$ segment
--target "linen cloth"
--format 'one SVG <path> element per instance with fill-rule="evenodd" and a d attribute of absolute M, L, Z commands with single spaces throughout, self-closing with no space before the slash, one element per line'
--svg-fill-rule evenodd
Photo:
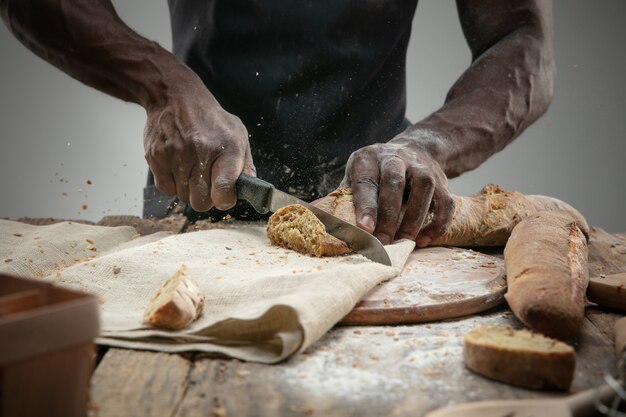
<path fill-rule="evenodd" d="M 378 284 L 397 275 L 414 247 L 414 242 L 401 241 L 386 247 L 393 263 L 391 267 L 372 262 L 359 255 L 330 258 L 315 258 L 271 245 L 262 225 L 245 225 L 231 229 L 216 229 L 179 234 L 162 232 L 140 237 L 133 227 L 107 227 L 64 222 L 46 226 L 36 226 L 0 219 L 0 272 L 37 279 L 98 295 L 101 303 L 101 336 L 96 343 L 112 346 L 170 352 L 198 351 L 264 363 L 275 363 L 305 349 L 316 341 L 353 308 L 364 295 Z M 171 277 L 183 264 L 187 269 L 187 276 L 199 286 L 206 298 L 202 316 L 183 331 L 167 331 L 150 328 L 142 324 L 143 313 L 150 299 L 167 278 Z"/>

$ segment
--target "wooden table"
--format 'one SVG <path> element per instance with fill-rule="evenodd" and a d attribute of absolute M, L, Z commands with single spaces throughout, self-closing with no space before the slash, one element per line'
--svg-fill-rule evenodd
<path fill-rule="evenodd" d="M 432 409 L 448 404 L 487 399 L 526 398 L 562 395 L 562 393 L 524 390 L 485 379 L 467 370 L 462 363 L 462 337 L 468 331 L 479 324 L 496 323 L 522 327 L 505 305 L 478 315 L 436 323 L 398 326 L 356 326 L 336 327 L 304 353 L 278 365 L 264 365 L 227 359 L 217 359 L 195 354 L 183 355 L 101 348 L 102 356 L 92 378 L 90 416 L 209 416 L 213 417 L 301 415 L 336 416 L 419 416 Z M 572 392 L 600 385 L 606 372 L 615 375 L 616 365 L 613 349 L 613 323 L 622 314 L 592 305 L 587 308 L 582 330 L 574 343 L 578 355 Z M 590 275 L 595 276 L 626 271 L 626 233 L 611 235 L 600 229 L 593 229 L 590 242 Z"/>

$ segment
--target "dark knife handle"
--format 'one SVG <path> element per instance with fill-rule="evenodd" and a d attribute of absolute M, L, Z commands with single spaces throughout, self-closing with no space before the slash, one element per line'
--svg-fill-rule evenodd
<path fill-rule="evenodd" d="M 238 179 L 236 185 L 238 199 L 247 200 L 259 214 L 266 214 L 269 210 L 272 193 L 274 186 L 266 181 L 245 174 L 241 174 Z"/>

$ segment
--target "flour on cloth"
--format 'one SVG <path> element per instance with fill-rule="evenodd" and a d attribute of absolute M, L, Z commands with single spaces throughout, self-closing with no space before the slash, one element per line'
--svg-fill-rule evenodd
<path fill-rule="evenodd" d="M 243 225 L 239 228 L 209 230 L 173 235 L 165 232 L 139 237 L 132 227 L 105 227 L 65 222 L 47 226 L 34 226 L 0 219 L 0 272 L 39 278 L 61 285 L 95 294 L 100 297 L 102 334 L 97 343 L 121 347 L 170 352 L 179 352 L 193 350 L 266 363 L 278 362 L 310 346 L 351 310 L 366 293 L 378 284 L 397 275 L 414 247 L 414 242 L 402 241 L 386 247 L 395 266 L 390 267 L 374 263 L 359 255 L 331 258 L 314 258 L 271 245 L 262 226 Z M 189 278 L 196 282 L 206 296 L 204 311 L 199 319 L 183 331 L 166 331 L 149 328 L 142 324 L 142 315 L 149 300 L 167 278 L 173 275 L 182 265 L 186 265 Z"/>

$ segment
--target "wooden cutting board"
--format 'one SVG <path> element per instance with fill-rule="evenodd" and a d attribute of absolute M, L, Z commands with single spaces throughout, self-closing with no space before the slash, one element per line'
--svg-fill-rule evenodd
<path fill-rule="evenodd" d="M 393 279 L 381 284 L 368 293 L 340 323 L 345 324 L 386 324 L 426 322 L 464 316 L 486 310 L 503 302 L 506 286 L 504 262 L 499 258 L 471 250 L 458 248 L 433 247 L 413 251 L 400 275 Z"/>

